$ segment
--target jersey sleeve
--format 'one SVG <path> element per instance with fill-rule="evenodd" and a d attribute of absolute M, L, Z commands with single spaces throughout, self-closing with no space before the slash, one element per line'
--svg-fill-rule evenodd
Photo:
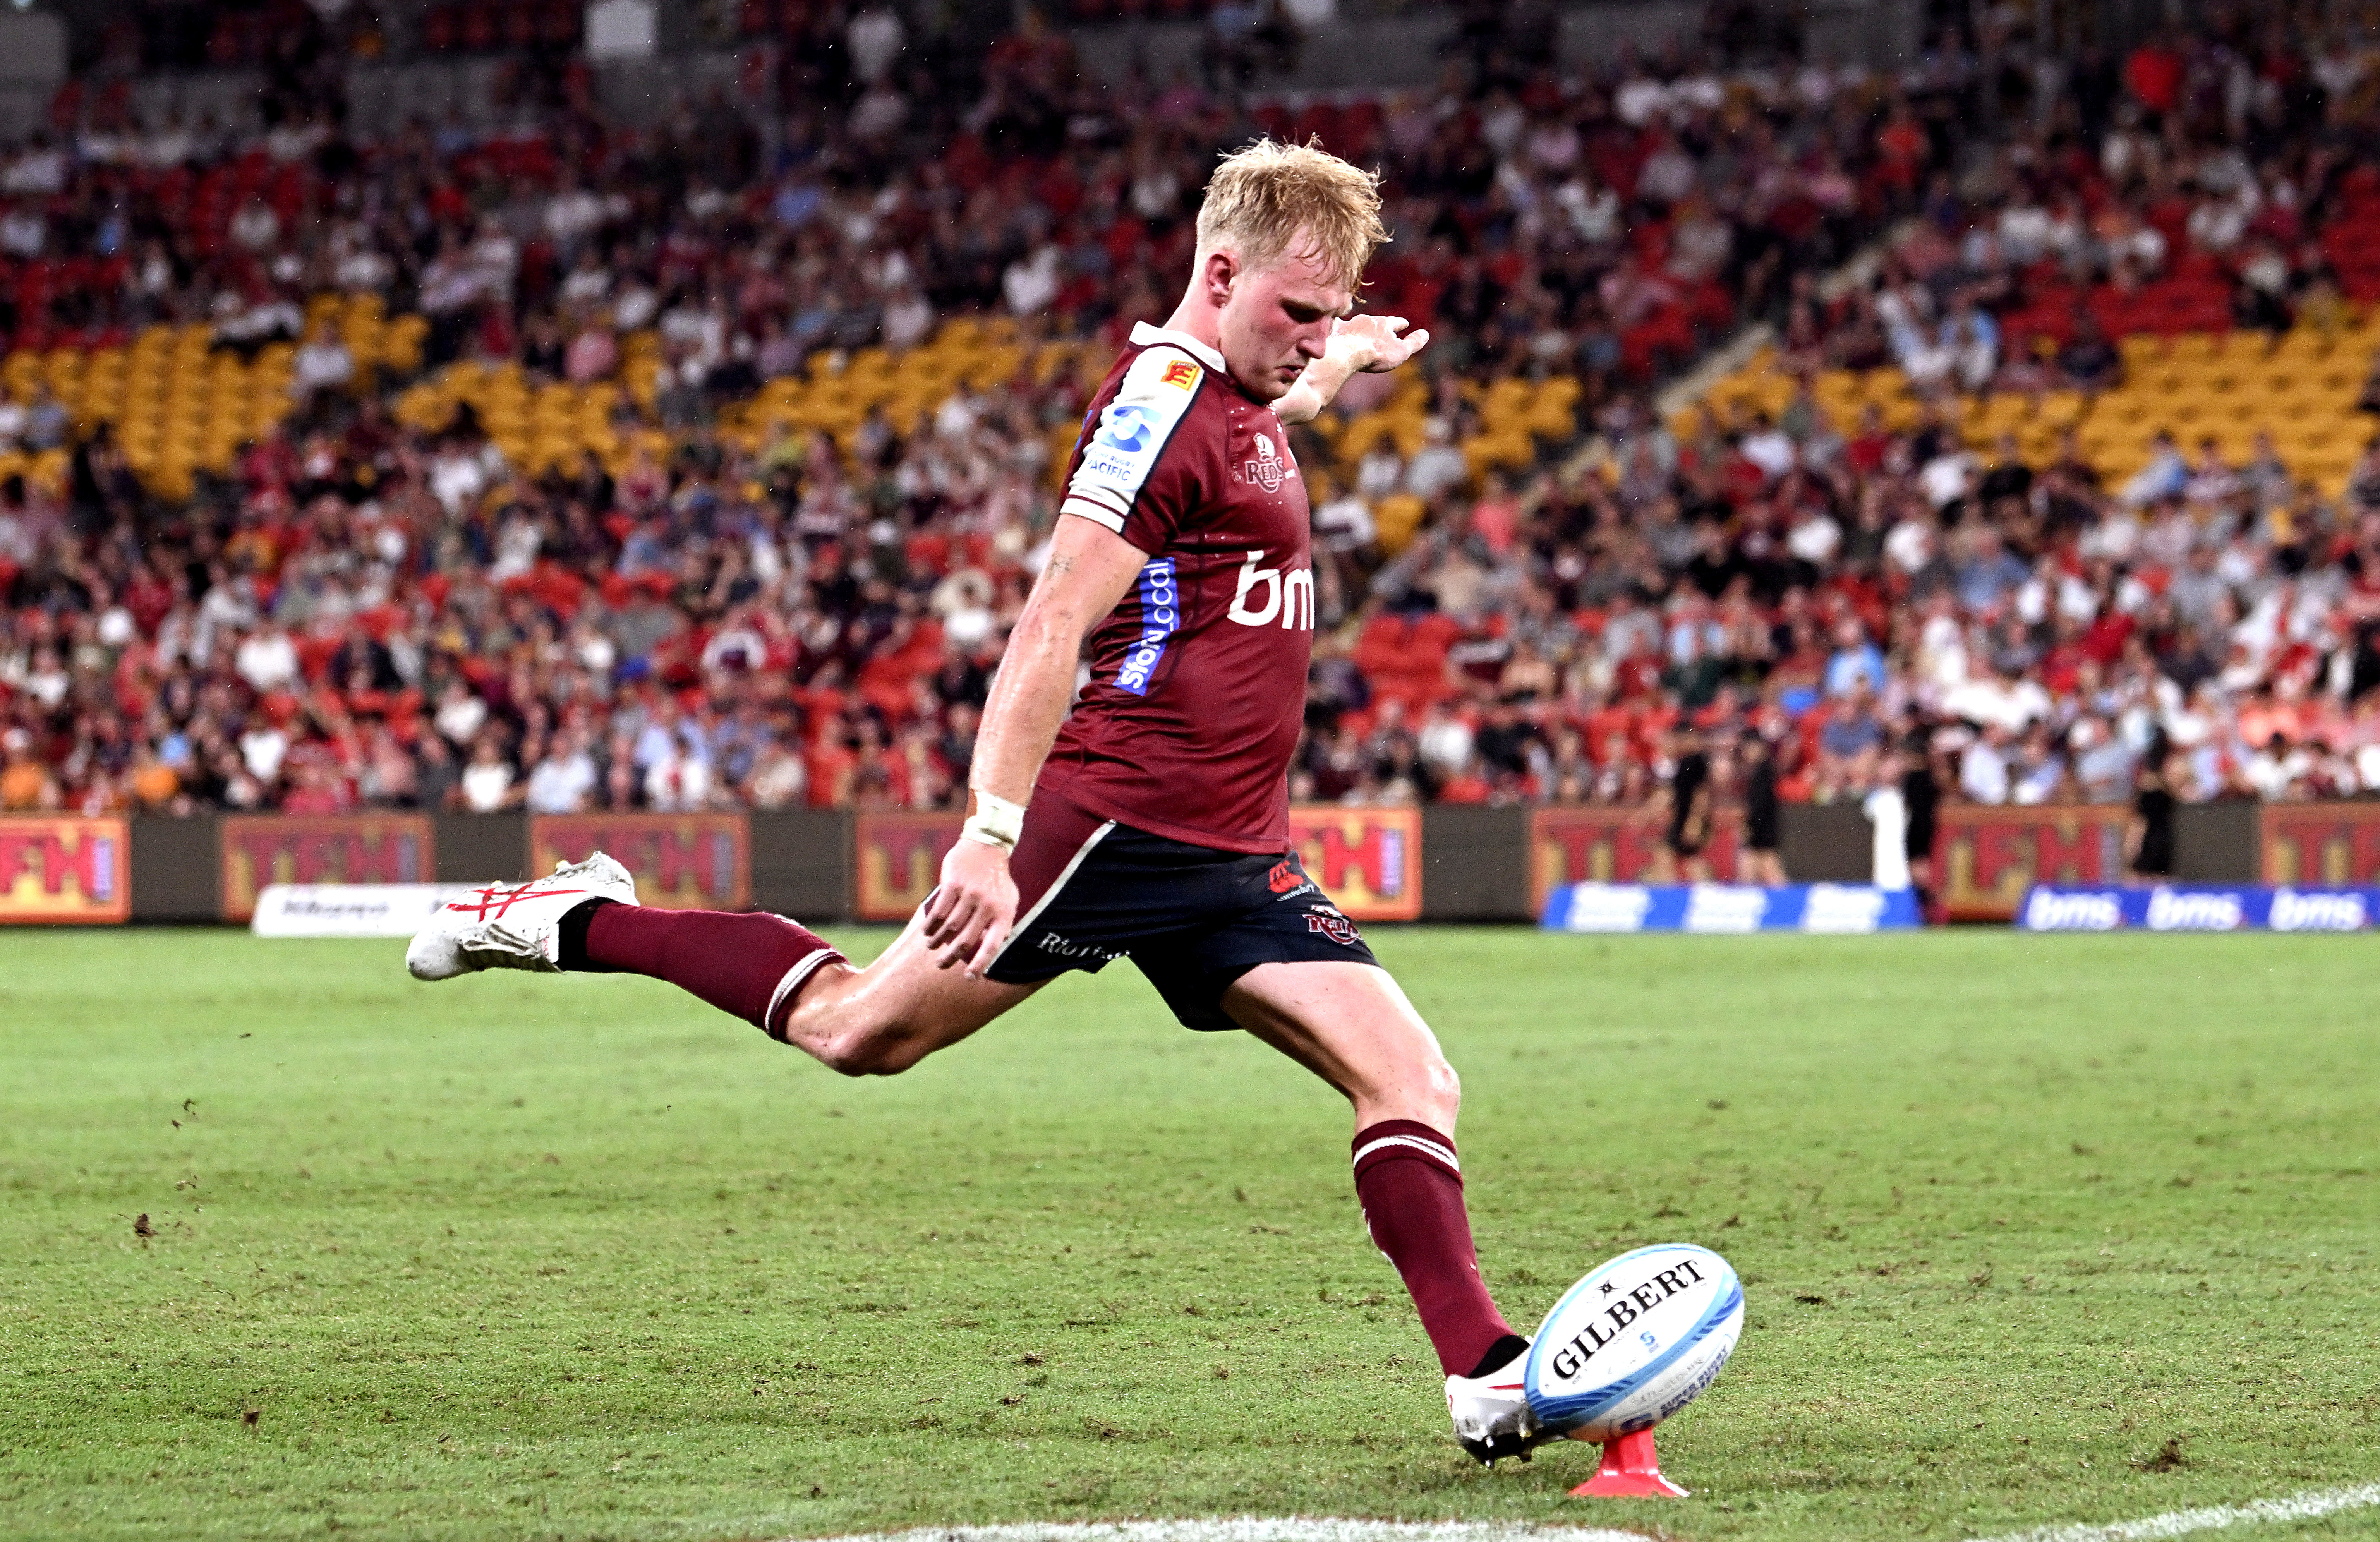
<path fill-rule="evenodd" d="M 1148 553 L 1163 550 L 1200 500 L 1199 456 L 1185 441 L 1193 408 L 1206 386 L 1206 368 L 1174 347 L 1157 346 L 1145 349 L 1129 366 L 1090 430 L 1069 481 L 1060 511 L 1095 520 Z"/>

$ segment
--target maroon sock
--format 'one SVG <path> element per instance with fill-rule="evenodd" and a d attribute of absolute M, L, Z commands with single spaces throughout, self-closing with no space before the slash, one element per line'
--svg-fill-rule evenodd
<path fill-rule="evenodd" d="M 1469 1375 L 1501 1338 L 1512 1334 L 1479 1277 L 1453 1141 L 1424 1123 L 1393 1119 L 1367 1126 L 1354 1137 L 1354 1169 L 1356 1189 L 1371 1238 L 1399 1270 L 1447 1376 Z"/>
<path fill-rule="evenodd" d="M 809 930 L 774 914 L 668 910 L 620 904 L 598 904 L 587 908 L 583 944 L 564 947 L 563 967 L 638 974 L 667 981 L 780 1038 L 780 1023 L 802 987 L 823 964 L 844 956 Z"/>

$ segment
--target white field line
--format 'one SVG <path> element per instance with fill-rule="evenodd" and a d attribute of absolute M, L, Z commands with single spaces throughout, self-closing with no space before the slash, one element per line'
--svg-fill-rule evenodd
<path fill-rule="evenodd" d="M 1652 1542 L 1642 1534 L 1621 1530 L 1515 1522 L 1390 1522 L 1351 1519 L 1241 1517 L 1081 1524 L 1035 1523 L 974 1526 L 938 1526 L 842 1537 L 838 1542 Z M 2007 1534 L 1980 1542 L 2156 1542 L 2239 1526 L 2304 1521 L 2351 1510 L 2380 1507 L 2380 1482 L 2240 1504 L 2174 1512 L 2130 1521 L 2061 1524 Z"/>
<path fill-rule="evenodd" d="M 2229 1527 L 2309 1520 L 2345 1511 L 2380 1506 L 2380 1483 L 2310 1492 L 2238 1505 L 2180 1511 L 2132 1521 L 2058 1525 L 2004 1535 L 1985 1542 L 2153 1542 Z"/>
<path fill-rule="evenodd" d="M 839 1538 L 836 1542 L 1652 1542 L 1643 1533 L 1517 1522 L 1397 1522 L 1326 1518 L 1225 1517 L 1090 1524 L 1047 1523 L 966 1526 L 938 1526 Z"/>

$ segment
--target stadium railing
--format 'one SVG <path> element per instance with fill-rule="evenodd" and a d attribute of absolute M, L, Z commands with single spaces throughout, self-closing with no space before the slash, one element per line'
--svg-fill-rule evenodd
<path fill-rule="evenodd" d="M 767 813 L 524 815 L 200 816 L 189 818 L 0 817 L 0 922 L 242 922 L 266 882 L 513 882 L 601 844 L 638 871 L 649 901 L 715 908 L 759 907 L 818 921 L 898 919 L 921 898 L 960 823 L 955 815 L 802 810 Z M 1363 809 L 1301 808 L 1296 829 L 1308 868 L 1359 921 L 1528 922 L 1553 885 L 1587 880 L 1646 881 L 1658 869 L 1663 829 L 1653 809 L 1483 807 Z M 2121 883 L 2126 809 L 2118 805 L 1995 808 L 1959 805 L 1944 808 L 1936 856 L 1944 901 L 1954 919 L 2007 919 L 2033 882 Z M 2200 882 L 2380 882 L 2380 802 L 2276 805 L 2228 802 L 2184 807 L 2178 820 L 2176 878 Z M 1782 857 L 1795 881 L 1864 882 L 1869 875 L 1871 830 L 1855 804 L 1789 806 L 1783 812 Z M 1734 878 L 1733 832 L 1723 827 L 1709 846 L 1716 879 Z"/>

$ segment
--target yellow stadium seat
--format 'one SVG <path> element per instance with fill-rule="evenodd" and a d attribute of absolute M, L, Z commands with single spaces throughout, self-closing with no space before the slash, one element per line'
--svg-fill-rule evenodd
<path fill-rule="evenodd" d="M 1412 541 L 1427 514 L 1427 506 L 1422 499 L 1411 493 L 1396 493 L 1381 498 L 1373 509 L 1378 540 L 1382 550 L 1391 555 L 1401 553 Z"/>

